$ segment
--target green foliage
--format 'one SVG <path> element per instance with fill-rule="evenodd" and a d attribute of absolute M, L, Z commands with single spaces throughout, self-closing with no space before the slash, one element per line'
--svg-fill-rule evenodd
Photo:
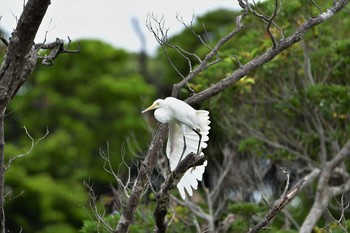
<path fill-rule="evenodd" d="M 121 215 L 109 215 L 102 219 L 106 222 L 104 223 L 102 223 L 102 222 L 98 224 L 94 221 L 90 220 L 84 220 L 83 226 L 82 227 L 79 232 L 84 233 L 108 233 L 110 232 L 109 228 L 110 227 L 114 228 L 119 220 L 120 216 Z M 109 227 L 106 226 L 107 223 Z"/>
<path fill-rule="evenodd" d="M 23 129 L 23 125 L 27 128 L 30 135 L 36 141 L 44 135 L 48 128 L 49 134 L 34 147 L 30 154 L 14 161 L 6 174 L 6 183 L 16 197 L 6 205 L 7 223 L 9 227 L 15 226 L 22 227 L 25 232 L 49 232 L 50 228 L 75 229 L 79 228 L 86 215 L 82 207 L 86 204 L 87 196 L 82 181 L 90 179 L 96 189 L 97 196 L 103 192 L 110 182 L 115 180 L 103 168 L 104 161 L 99 154 L 100 148 L 111 157 L 116 173 L 124 155 L 128 159 L 144 150 L 148 144 L 148 133 L 140 112 L 144 101 L 150 102 L 149 98 L 153 97 L 154 89 L 143 80 L 137 69 L 137 57 L 121 50 L 117 50 L 108 45 L 95 41 L 81 41 L 81 50 L 80 54 L 61 55 L 52 67 L 38 66 L 30 79 L 19 91 L 17 95 L 8 108 L 8 115 L 6 119 L 6 159 L 24 153 L 30 148 L 32 141 Z M 32 213 L 24 218 L 22 213 Z M 120 170 L 122 178 L 124 170 Z M 72 47 L 78 46 L 75 42 Z M 29 203 L 24 205 L 19 203 Z"/>
<path fill-rule="evenodd" d="M 155 201 L 147 204 L 141 204 L 140 208 L 137 209 L 134 221 L 128 230 L 131 232 L 140 233 L 149 232 L 153 232 L 155 227 L 154 224 L 153 213 L 155 206 Z M 182 206 L 176 206 L 174 210 L 177 213 L 170 212 L 167 214 L 167 218 L 172 220 L 171 224 L 168 227 L 168 231 L 176 233 L 187 232 L 193 232 L 195 228 L 193 224 L 189 218 L 190 213 L 188 209 Z M 108 215 L 102 218 L 109 225 L 106 228 L 106 224 L 102 222 L 97 223 L 97 220 L 84 220 L 84 224 L 80 230 L 81 233 L 95 233 L 99 232 L 103 233 L 112 232 L 111 229 L 115 229 L 120 217 L 119 213 L 114 215 Z"/>
<path fill-rule="evenodd" d="M 342 119 L 346 119 L 350 108 L 350 86 L 346 86 L 335 84 L 316 84 L 308 89 L 306 94 L 311 101 L 316 105 L 324 116 L 328 118 Z"/>
<path fill-rule="evenodd" d="M 260 147 L 262 146 L 262 142 L 258 139 L 254 137 L 248 137 L 240 141 L 238 147 L 238 151 L 242 153 L 247 152 L 251 153 L 255 155 L 261 156 L 263 155 L 261 152 Z"/>
<path fill-rule="evenodd" d="M 229 202 L 227 208 L 226 212 L 231 213 L 233 213 L 236 217 L 235 221 L 232 224 L 229 232 L 235 233 L 242 232 L 246 232 L 254 221 L 257 219 L 259 219 L 261 214 L 263 214 L 267 210 L 266 206 L 258 205 L 256 203 L 244 202 L 238 203 L 240 202 Z"/>
<path fill-rule="evenodd" d="M 350 221 L 348 219 L 345 223 L 345 221 L 341 223 L 342 225 L 339 224 L 339 222 L 333 221 L 330 222 L 326 227 L 322 227 L 316 226 L 313 228 L 313 232 L 318 233 L 326 233 L 330 232 L 337 233 L 341 233 L 348 232 L 350 229 L 349 225 Z"/>
<path fill-rule="evenodd" d="M 32 77 L 26 82 L 8 108 L 6 118 L 6 160 L 28 151 L 32 142 L 23 129 L 24 125 L 35 141 L 44 135 L 47 129 L 51 132 L 33 148 L 30 154 L 14 161 L 6 174 L 6 189 L 11 191 L 5 206 L 8 227 L 11 232 L 37 232 L 44 233 L 55 232 L 70 233 L 79 230 L 83 233 L 108 232 L 104 225 L 90 219 L 83 211 L 88 198 L 82 182 L 90 178 L 99 197 L 113 180 L 103 168 L 103 161 L 99 156 L 100 148 L 110 155 L 113 168 L 119 169 L 122 155 L 129 159 L 145 150 L 148 144 L 148 134 L 140 113 L 142 106 L 154 99 L 155 88 L 145 82 L 138 70 L 137 56 L 96 41 L 82 41 L 81 52 L 77 54 L 61 55 L 52 67 L 38 66 Z M 296 45 L 280 54 L 272 61 L 250 74 L 228 90 L 214 97 L 201 107 L 211 110 L 211 121 L 210 144 L 206 150 L 209 160 L 220 157 L 220 148 L 227 145 L 233 148 L 235 152 L 252 157 L 266 158 L 279 165 L 300 160 L 300 156 L 290 152 L 296 151 L 319 164 L 320 137 L 312 121 L 319 117 L 327 127 L 327 140 L 337 140 L 340 146 L 350 135 L 350 92 L 348 75 L 350 71 L 350 18 L 343 12 L 337 17 L 306 34 L 301 44 Z M 189 85 L 195 92 L 199 92 L 228 76 L 242 65 L 271 48 L 272 44 L 263 24 L 255 16 L 249 15 L 244 20 L 245 29 L 219 50 L 218 57 L 221 61 L 198 75 Z M 220 10 L 196 18 L 191 29 L 201 37 L 210 48 L 235 27 L 234 18 L 239 12 Z M 282 8 L 275 20 L 286 37 L 307 18 L 319 14 L 317 6 L 299 1 L 284 1 Z M 267 212 L 267 207 L 250 203 L 240 203 L 229 200 L 217 221 L 223 220 L 227 214 L 234 213 L 236 218 L 230 228 L 230 232 L 244 232 Z M 195 232 L 192 214 L 188 208 L 176 204 L 167 216 L 171 221 L 168 232 Z M 157 74 L 157 81 L 169 87 L 182 79 L 159 50 L 158 56 L 151 60 L 151 71 Z M 152 232 L 154 228 L 153 211 L 155 206 L 153 200 L 141 203 L 129 232 Z M 174 44 L 189 52 L 194 53 L 203 59 L 210 50 L 187 29 L 169 39 Z M 288 208 L 295 220 L 300 224 L 307 213 L 315 184 L 308 195 L 301 195 L 302 208 Z M 186 76 L 190 70 L 187 59 L 167 47 L 167 55 L 182 75 Z M 292 227 L 285 226 L 283 217 L 278 216 L 266 232 L 292 233 L 297 231 Z M 258 8 L 268 15 L 272 13 L 275 1 L 269 0 L 258 4 Z M 114 229 L 119 219 L 120 215 L 105 215 L 104 220 Z M 279 29 L 272 25 L 271 30 L 277 41 L 282 37 Z M 190 92 L 182 88 L 179 98 L 187 97 Z M 311 62 L 310 70 L 305 69 L 304 63 L 309 58 Z M 198 205 L 204 210 L 209 209 L 202 200 Z M 341 230 L 336 224 L 330 226 L 333 232 Z M 318 3 L 322 10 L 328 7 L 327 3 Z M 324 228 L 315 227 L 314 232 L 325 232 Z M 198 61 L 191 57 L 193 68 L 198 65 Z M 205 227 L 207 222 L 197 218 L 200 225 Z M 326 150 L 331 153 L 332 145 L 328 142 Z M 167 95 L 169 90 L 156 90 Z M 253 129 L 259 130 L 262 134 L 257 135 Z M 123 177 L 122 166 L 119 175 Z M 208 168 L 208 180 L 211 174 Z"/>
<path fill-rule="evenodd" d="M 256 71 L 251 72 L 249 76 L 239 82 L 228 90 L 215 96 L 201 107 L 211 110 L 211 122 L 210 144 L 206 150 L 210 162 L 211 158 L 220 160 L 219 148 L 227 145 L 243 157 L 256 156 L 267 159 L 275 165 L 289 167 L 293 182 L 305 174 L 299 167 L 306 167 L 304 159 L 311 159 L 317 166 L 321 166 L 320 155 L 320 143 L 322 139 L 317 125 L 322 124 L 326 141 L 327 158 L 334 156 L 334 143 L 340 146 L 350 137 L 350 121 L 350 84 L 348 76 L 350 72 L 350 27 L 350 19 L 345 12 L 341 13 L 324 24 L 309 31 L 301 42 L 281 53 Z M 272 43 L 262 23 L 255 16 L 249 15 L 243 21 L 245 29 L 223 47 L 218 54 L 221 61 L 198 75 L 189 85 L 196 92 L 202 91 L 231 74 L 241 66 L 271 48 Z M 285 39 L 306 19 L 320 14 L 318 7 L 324 10 L 333 3 L 328 1 L 307 4 L 301 1 L 285 1 L 274 22 L 280 27 L 271 26 L 271 31 L 277 41 L 282 38 L 281 28 Z M 233 18 L 238 13 L 223 10 L 209 13 L 197 19 L 192 28 L 210 46 L 214 45 L 221 37 L 234 28 Z M 196 38 L 189 39 L 189 32 L 185 30 L 169 41 L 204 59 L 209 50 Z M 307 191 L 307 195 L 299 195 L 302 207 L 288 209 L 297 223 L 301 224 L 310 208 L 316 184 L 313 184 Z M 250 218 L 245 218 L 245 211 L 250 209 L 245 207 L 235 209 L 230 205 L 238 216 L 230 228 L 230 232 L 245 232 L 250 225 Z M 277 217 L 266 232 L 297 232 L 293 226 L 285 226 L 283 217 Z M 188 73 L 188 61 L 173 51 L 167 54 L 184 76 Z M 258 3 L 259 10 L 267 15 L 272 14 L 276 2 L 271 0 Z M 168 69 L 167 78 L 176 82 L 181 78 L 173 70 L 170 64 L 165 64 L 161 67 Z M 191 93 L 184 88 L 181 93 L 180 98 L 186 97 Z M 241 188 L 228 184 L 228 189 L 238 190 Z M 193 68 L 198 63 L 191 57 Z M 228 15 L 232 22 L 224 21 Z M 307 61 L 310 61 L 310 67 L 306 67 Z M 257 210 L 252 207 L 251 213 Z"/>
<path fill-rule="evenodd" d="M 238 203 L 234 202 L 230 202 L 228 206 L 228 211 L 233 213 L 237 213 L 243 217 L 246 218 L 248 218 L 255 214 L 257 214 L 263 211 L 266 211 L 267 209 L 267 208 L 263 206 L 257 205 L 254 203 L 246 202 Z"/>
<path fill-rule="evenodd" d="M 12 188 L 11 198 L 6 207 L 12 211 L 7 211 L 7 221 L 12 231 L 20 227 L 34 233 L 40 228 L 43 233 L 52 227 L 59 227 L 63 229 L 71 229 L 70 231 L 60 231 L 63 232 L 72 232 L 73 228 L 79 226 L 81 220 L 85 215 L 80 205 L 86 201 L 86 196 L 82 187 L 68 182 L 55 180 L 51 177 L 44 173 L 33 175 L 28 174 L 22 166 L 12 166 L 6 174 L 6 184 Z M 17 213 L 27 213 L 25 215 Z M 10 226 L 18 226 L 13 228 Z"/>

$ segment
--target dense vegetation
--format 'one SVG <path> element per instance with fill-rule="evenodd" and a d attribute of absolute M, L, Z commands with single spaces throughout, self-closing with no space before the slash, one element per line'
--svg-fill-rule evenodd
<path fill-rule="evenodd" d="M 6 160 L 29 151 L 33 141 L 37 143 L 27 156 L 14 160 L 6 174 L 6 213 L 7 225 L 11 232 L 63 232 L 107 232 L 103 223 L 98 225 L 91 209 L 86 182 L 92 187 L 97 197 L 97 206 L 100 213 L 112 198 L 111 185 L 118 186 L 114 177 L 105 170 L 105 160 L 100 156 L 108 154 L 112 165 L 122 180 L 127 180 L 129 173 L 124 161 L 131 166 L 131 177 L 137 173 L 137 161 L 141 159 L 147 148 L 155 122 L 140 114 L 142 108 L 150 103 L 157 95 L 165 97 L 170 89 L 156 89 L 161 86 L 170 86 L 182 79 L 165 58 L 162 50 L 154 57 L 149 59 L 149 70 L 157 79 L 150 81 L 139 68 L 138 56 L 112 47 L 97 41 L 81 41 L 81 53 L 74 55 L 61 56 L 51 68 L 38 65 L 30 80 L 23 86 L 7 110 L 6 121 Z M 285 178 L 280 166 L 290 174 L 292 183 L 297 181 L 315 167 L 319 167 L 348 140 L 350 133 L 350 82 L 347 76 L 350 71 L 350 19 L 347 13 L 342 13 L 332 20 L 309 32 L 302 42 L 279 55 L 272 61 L 243 79 L 231 89 L 218 95 L 201 106 L 211 111 L 212 127 L 209 146 L 207 150 L 209 165 L 202 188 L 196 194 L 193 201 L 206 215 L 216 211 L 212 221 L 216 224 L 233 214 L 235 219 L 231 225 L 229 232 L 244 232 L 262 216 L 268 208 L 263 199 L 269 204 L 283 192 Z M 218 55 L 222 61 L 199 75 L 190 86 L 196 92 L 204 89 L 271 46 L 271 41 L 257 17 L 249 16 L 245 20 L 246 29 L 223 48 Z M 309 210 L 315 191 L 315 184 L 306 187 L 303 191 L 270 226 L 269 232 L 296 232 Z M 192 29 L 209 44 L 217 41 L 231 30 L 236 12 L 219 10 L 198 17 Z M 290 1 L 285 3 L 276 21 L 286 35 L 303 19 L 319 13 L 314 5 L 305 6 L 299 1 Z M 168 232 L 195 232 L 197 223 L 204 231 L 210 222 L 190 211 L 188 207 L 174 203 L 170 216 L 176 213 Z M 150 191 L 138 211 L 130 232 L 153 232 L 154 195 Z M 209 51 L 191 32 L 185 30 L 169 40 L 174 44 L 201 57 Z M 337 201 L 341 197 L 334 197 L 327 216 L 320 220 L 317 232 L 325 232 L 326 227 L 335 230 L 341 229 L 331 216 L 338 219 L 341 211 Z M 180 73 L 185 74 L 189 71 L 188 61 L 169 48 L 167 54 L 177 67 Z M 118 209 L 109 210 L 103 216 L 113 227 L 119 218 Z M 228 169 L 228 173 L 220 187 L 215 185 L 223 169 Z M 330 182 L 335 185 L 341 183 L 344 177 L 335 175 Z M 265 3 L 258 6 L 264 11 L 272 11 L 271 4 Z M 189 95 L 189 90 L 183 90 L 178 97 L 183 98 Z M 214 203 L 206 201 L 210 192 Z M 223 162 L 231 159 L 229 168 Z M 218 187 L 221 193 L 211 193 Z M 279 31 L 274 31 L 276 37 L 280 37 Z M 349 171 L 348 161 L 344 170 Z M 48 131 L 48 135 L 38 142 Z"/>

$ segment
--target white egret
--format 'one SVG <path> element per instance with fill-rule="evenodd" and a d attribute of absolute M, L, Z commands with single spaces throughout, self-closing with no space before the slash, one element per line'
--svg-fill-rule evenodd
<path fill-rule="evenodd" d="M 192 152 L 197 154 L 204 155 L 201 150 L 207 147 L 208 136 L 210 127 L 209 112 L 205 110 L 196 110 L 186 103 L 173 97 L 168 97 L 166 98 L 157 100 L 149 107 L 145 109 L 142 113 L 155 109 L 154 115 L 157 120 L 162 123 L 169 123 L 169 131 L 166 152 L 167 158 L 168 156 L 171 172 L 175 169 L 178 164 L 184 157 Z M 186 198 L 185 189 L 191 197 L 193 193 L 192 189 L 198 189 L 198 181 L 202 180 L 203 175 L 207 161 L 203 165 L 197 166 L 187 171 L 177 185 L 179 191 L 182 198 Z"/>

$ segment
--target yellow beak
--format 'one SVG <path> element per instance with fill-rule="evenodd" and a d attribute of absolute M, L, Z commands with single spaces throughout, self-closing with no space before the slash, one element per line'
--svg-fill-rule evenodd
<path fill-rule="evenodd" d="M 158 107 L 158 105 L 157 104 L 153 104 L 147 108 L 141 112 L 144 113 L 148 111 L 152 110 Z"/>

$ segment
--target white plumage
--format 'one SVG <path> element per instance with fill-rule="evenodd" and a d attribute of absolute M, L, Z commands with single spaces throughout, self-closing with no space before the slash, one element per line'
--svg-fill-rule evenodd
<path fill-rule="evenodd" d="M 171 171 L 173 171 L 181 160 L 191 152 L 196 153 L 199 147 L 200 154 L 203 155 L 202 149 L 207 147 L 208 136 L 210 127 L 209 112 L 205 110 L 196 110 L 186 103 L 173 97 L 166 97 L 168 98 L 156 100 L 150 107 L 141 112 L 143 113 L 150 110 L 156 109 L 154 113 L 155 118 L 160 122 L 169 124 L 169 132 L 166 150 L 167 158 L 168 156 Z M 179 182 L 177 186 L 181 196 L 184 200 L 186 198 L 185 189 L 191 197 L 193 193 L 192 189 L 198 189 L 198 181 L 202 180 L 203 175 L 207 161 L 203 165 L 197 166 L 186 171 L 186 172 Z M 198 134 L 201 134 L 201 141 Z"/>

